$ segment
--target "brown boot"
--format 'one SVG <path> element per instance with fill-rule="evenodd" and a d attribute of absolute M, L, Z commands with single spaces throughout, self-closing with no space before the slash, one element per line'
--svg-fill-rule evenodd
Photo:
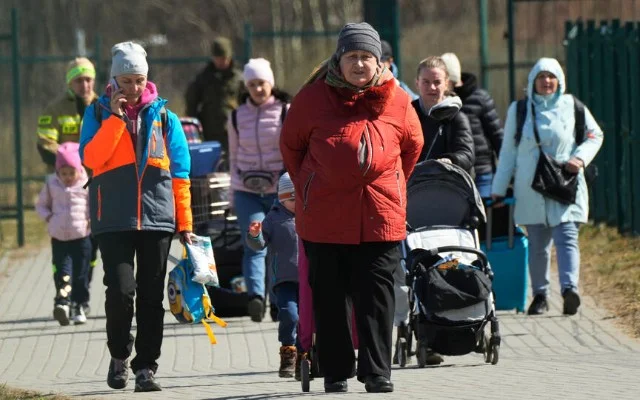
<path fill-rule="evenodd" d="M 279 371 L 279 377 L 284 378 L 289 378 L 294 377 L 296 365 L 297 351 L 295 346 L 280 346 L 280 357 L 281 359 Z"/>

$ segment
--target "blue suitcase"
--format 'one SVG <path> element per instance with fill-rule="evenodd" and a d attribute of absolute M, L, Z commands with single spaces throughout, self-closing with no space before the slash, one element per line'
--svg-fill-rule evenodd
<path fill-rule="evenodd" d="M 494 274 L 493 287 L 495 298 L 496 310 L 515 310 L 519 312 L 525 312 L 529 281 L 528 258 L 528 240 L 523 230 L 519 227 L 515 227 L 513 220 L 513 202 L 510 202 L 508 209 L 508 232 L 507 236 L 492 238 L 492 228 L 494 215 L 492 207 L 487 207 L 487 221 L 485 239 L 481 244 L 481 249 L 487 256 Z"/>
<path fill-rule="evenodd" d="M 220 160 L 222 150 L 220 142 L 216 141 L 207 141 L 209 142 L 195 143 L 189 143 L 189 148 L 191 163 L 190 177 L 202 177 L 208 174 L 216 171 Z"/>

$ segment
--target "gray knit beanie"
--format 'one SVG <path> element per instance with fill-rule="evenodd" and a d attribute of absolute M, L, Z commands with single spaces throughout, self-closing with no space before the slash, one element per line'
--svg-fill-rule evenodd
<path fill-rule="evenodd" d="M 141 45 L 133 42 L 122 42 L 113 46 L 111 50 L 112 57 L 111 76 L 114 77 L 127 74 L 135 74 L 148 75 L 148 64 L 146 59 L 147 53 Z"/>
<path fill-rule="evenodd" d="M 378 33 L 372 26 L 365 22 L 360 23 L 348 23 L 340 30 L 337 46 L 336 55 L 338 59 L 345 53 L 350 51 L 359 50 L 370 52 L 380 61 L 382 51 L 380 38 Z"/>

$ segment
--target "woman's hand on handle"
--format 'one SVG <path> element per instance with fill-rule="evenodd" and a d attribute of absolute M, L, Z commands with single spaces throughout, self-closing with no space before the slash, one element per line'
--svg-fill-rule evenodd
<path fill-rule="evenodd" d="M 493 202 L 491 206 L 492 207 L 496 208 L 500 208 L 505 206 L 505 203 L 503 202 L 504 198 L 505 197 L 497 194 L 493 193 L 491 194 L 491 198 Z"/>
<path fill-rule="evenodd" d="M 184 245 L 187 244 L 192 244 L 192 242 L 191 238 L 192 232 L 190 231 L 182 231 L 180 232 L 179 233 L 179 237 L 180 243 Z"/>

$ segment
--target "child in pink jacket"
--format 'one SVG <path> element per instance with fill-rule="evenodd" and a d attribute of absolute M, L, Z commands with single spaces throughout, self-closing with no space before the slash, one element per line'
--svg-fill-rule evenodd
<path fill-rule="evenodd" d="M 71 319 L 76 324 L 82 324 L 87 321 L 83 306 L 89 300 L 88 277 L 92 248 L 90 236 L 88 190 L 83 188 L 88 178 L 80 159 L 78 143 L 66 142 L 58 147 L 55 166 L 56 172 L 48 176 L 44 187 L 40 193 L 36 208 L 39 215 L 47 222 L 49 235 L 51 236 L 53 272 L 56 295 L 54 299 L 53 317 L 63 326 L 69 325 Z"/>

